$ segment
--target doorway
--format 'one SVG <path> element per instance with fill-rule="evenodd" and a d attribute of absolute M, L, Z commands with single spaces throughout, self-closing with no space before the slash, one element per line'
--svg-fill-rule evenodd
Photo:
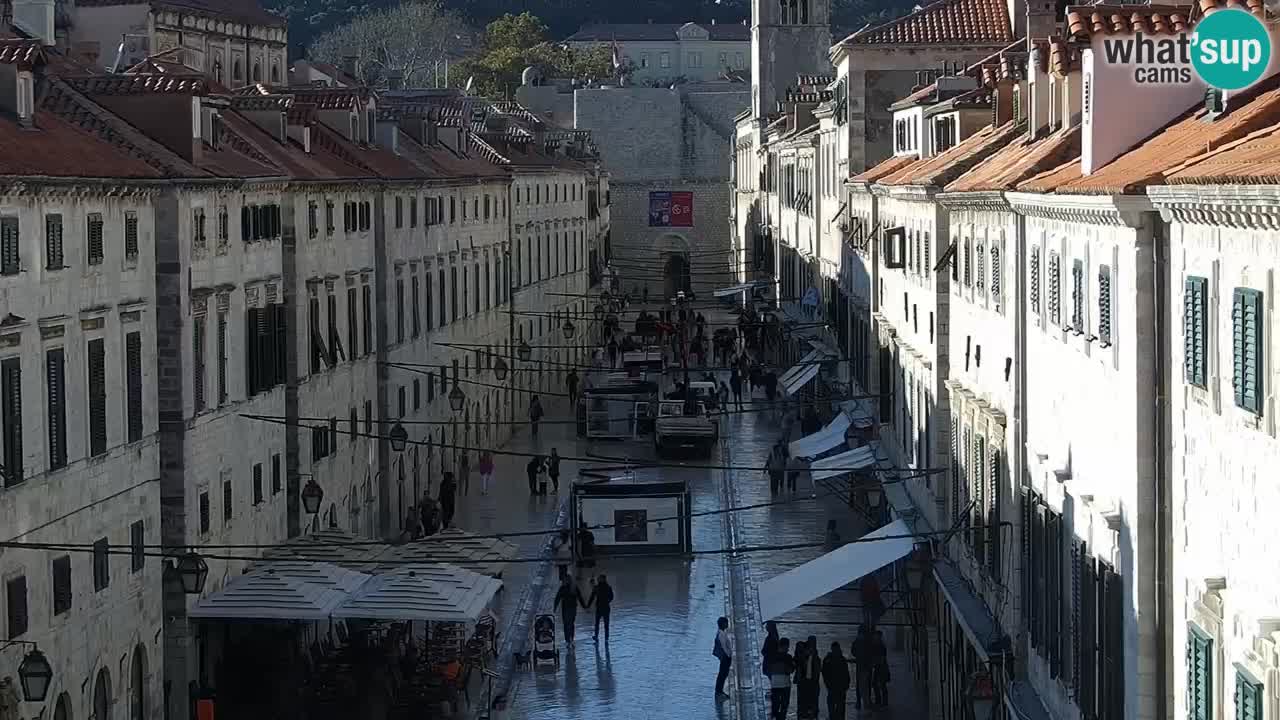
<path fill-rule="evenodd" d="M 685 254 L 677 253 L 669 253 L 665 262 L 663 274 L 665 298 L 670 299 L 675 297 L 678 292 L 682 291 L 689 292 L 691 288 L 691 276 L 689 260 Z"/>

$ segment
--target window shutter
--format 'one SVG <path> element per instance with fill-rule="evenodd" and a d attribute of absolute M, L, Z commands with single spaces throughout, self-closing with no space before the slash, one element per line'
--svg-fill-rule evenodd
<path fill-rule="evenodd" d="M 1021 493 L 1020 520 L 1019 526 L 1021 549 L 1021 581 L 1022 619 L 1024 629 L 1030 630 L 1034 625 L 1034 615 L 1033 604 L 1034 586 L 1032 579 L 1034 572 L 1034 559 L 1032 551 L 1032 545 L 1034 533 L 1033 520 L 1034 495 L 1031 491 L 1025 490 Z"/>
<path fill-rule="evenodd" d="M 1102 711 L 1104 720 L 1121 720 L 1124 716 L 1124 671 L 1123 667 L 1124 645 L 1124 586 L 1120 575 L 1112 568 L 1108 567 L 1106 574 L 1105 600 L 1107 607 L 1107 622 L 1103 629 L 1105 633 L 1103 676 L 1107 690 Z"/>
<path fill-rule="evenodd" d="M 1233 300 L 1233 376 L 1236 405 L 1252 413 L 1261 415 L 1264 391 L 1263 374 L 1262 320 L 1263 314 L 1262 295 L 1260 291 L 1244 288 L 1235 288 Z"/>
<path fill-rule="evenodd" d="M 1048 295 L 1047 310 L 1050 321 L 1056 324 L 1060 323 L 1060 263 L 1058 254 L 1051 252 L 1049 256 L 1048 279 Z"/>
<path fill-rule="evenodd" d="M 1187 277 L 1184 283 L 1184 360 L 1185 379 L 1188 383 L 1201 387 L 1206 387 L 1206 352 L 1207 278 Z"/>
<path fill-rule="evenodd" d="M 0 365 L 0 400 L 3 404 L 2 412 L 3 430 L 3 458 L 4 486 L 12 486 L 20 483 L 24 480 L 23 442 L 22 386 L 20 358 L 6 358 Z"/>
<path fill-rule="evenodd" d="M 1033 247 L 1031 251 L 1029 272 L 1030 300 L 1031 311 L 1037 314 L 1041 313 L 1040 288 L 1040 251 L 1038 247 Z"/>
<path fill-rule="evenodd" d="M 6 605 L 8 609 L 7 628 L 7 639 L 16 639 L 27 633 L 29 622 L 27 583 L 24 575 L 6 580 Z"/>
<path fill-rule="evenodd" d="M 195 412 L 201 412 L 205 407 L 205 398 L 206 386 L 205 334 L 206 320 L 205 316 L 195 316 L 193 320 L 193 331 L 192 335 L 193 349 L 193 403 Z"/>
<path fill-rule="evenodd" d="M 1112 307 L 1111 268 L 1105 265 L 1099 267 L 1098 284 L 1098 311 L 1097 334 L 1100 341 L 1104 347 L 1110 345 L 1112 341 Z"/>
<path fill-rule="evenodd" d="M 0 219 L 0 274 L 7 275 L 14 275 L 20 272 L 20 244 L 19 221 L 18 217 L 5 217 Z"/>
<path fill-rule="evenodd" d="M 217 317 L 217 336 L 216 341 L 217 351 L 218 406 L 223 405 L 227 400 L 227 312 L 219 311 Z"/>
<path fill-rule="evenodd" d="M 242 242 L 250 242 L 252 237 L 251 233 L 252 227 L 252 212 L 249 206 L 243 206 L 241 212 L 241 226 Z"/>
<path fill-rule="evenodd" d="M 982 540 L 986 534 L 984 530 L 977 529 L 984 523 L 983 519 L 986 509 L 986 499 L 985 495 L 986 485 L 986 438 L 975 433 L 973 437 L 972 453 L 969 464 L 969 472 L 971 487 L 972 508 L 969 513 L 971 527 L 976 528 L 969 533 L 970 546 L 980 559 L 985 548 Z"/>
<path fill-rule="evenodd" d="M 1236 675 L 1236 689 L 1234 698 L 1236 710 L 1236 720 L 1262 720 L 1262 685 L 1253 682 L 1239 670 Z"/>
<path fill-rule="evenodd" d="M 1189 631 L 1187 641 L 1187 667 L 1188 707 L 1191 720 L 1212 720 L 1212 640 L 1193 627 Z"/>
<path fill-rule="evenodd" d="M 1082 633 L 1081 620 L 1081 566 L 1087 553 L 1087 543 L 1073 541 L 1071 556 L 1071 595 L 1070 622 L 1071 644 L 1070 648 L 1071 656 L 1071 668 L 1070 683 L 1078 696 L 1081 676 L 1081 637 Z"/>
<path fill-rule="evenodd" d="M 258 344 L 259 338 L 256 328 L 260 310 L 256 308 L 249 308 L 246 312 L 245 337 L 246 342 L 245 351 L 246 394 L 251 397 L 259 392 L 261 385 L 257 360 L 259 352 Z"/>
<path fill-rule="evenodd" d="M 988 484 L 986 496 L 987 500 L 987 565 L 993 577 L 1001 578 L 1000 555 L 1000 492 L 1002 453 L 998 450 L 993 448 L 990 452 L 987 480 Z"/>
<path fill-rule="evenodd" d="M 985 249 L 983 244 L 979 243 L 976 247 L 975 262 L 975 285 L 979 295 L 984 292 L 986 284 L 986 270 Z"/>
<path fill-rule="evenodd" d="M 1083 261 L 1075 260 L 1072 267 L 1072 328 L 1078 331 L 1083 331 L 1084 325 L 1085 291 L 1084 282 L 1084 272 Z"/>
<path fill-rule="evenodd" d="M 125 212 L 124 233 L 124 251 L 127 259 L 136 259 L 139 253 L 138 240 L 138 219 L 136 213 L 132 211 Z"/>
<path fill-rule="evenodd" d="M 275 315 L 274 336 L 271 340 L 276 345 L 273 358 L 274 362 L 272 377 L 272 387 L 287 383 L 287 345 L 289 334 L 289 316 L 286 304 L 277 304 L 269 307 Z"/>
<path fill-rule="evenodd" d="M 90 429 L 90 456 L 103 455 L 107 449 L 105 368 L 105 348 L 103 339 L 93 339 L 88 344 L 88 409 Z"/>
<path fill-rule="evenodd" d="M 1097 675 L 1097 582 L 1096 563 L 1093 558 L 1085 556 L 1082 566 L 1082 648 L 1081 657 L 1082 677 L 1077 702 L 1086 718 L 1094 716 Z"/>
<path fill-rule="evenodd" d="M 1049 666 L 1050 677 L 1055 678 L 1059 677 L 1061 669 L 1060 656 L 1060 617 L 1059 608 L 1061 600 L 1060 592 L 1060 568 L 1061 558 L 1058 552 L 1061 548 L 1062 522 L 1060 514 L 1045 509 L 1045 546 L 1044 598 L 1046 603 L 1045 612 L 1045 632 L 1043 636 L 1047 646 L 1046 658 Z"/>
<path fill-rule="evenodd" d="M 54 608 L 54 615 L 63 613 L 71 609 L 73 597 L 71 579 L 71 560 L 69 556 L 63 556 L 52 560 L 52 577 Z"/>
<path fill-rule="evenodd" d="M 990 292 L 992 300 L 998 304 L 1001 298 L 1002 286 L 1002 276 L 1001 253 L 999 245 L 993 244 L 990 249 L 991 280 L 990 281 Z"/>
<path fill-rule="evenodd" d="M 48 269 L 58 269 L 64 267 L 63 238 L 63 223 L 61 214 L 49 214 L 45 216 L 46 244 L 46 265 Z"/>
<path fill-rule="evenodd" d="M 49 439 L 49 461 L 51 469 L 58 469 L 67 465 L 65 405 L 66 400 L 65 387 L 65 351 L 61 347 L 47 351 L 46 357 L 47 409 L 49 425 L 48 431 Z"/>
<path fill-rule="evenodd" d="M 141 332 L 131 332 L 126 334 L 125 342 L 126 366 L 127 433 L 129 443 L 142 439 L 143 430 Z"/>

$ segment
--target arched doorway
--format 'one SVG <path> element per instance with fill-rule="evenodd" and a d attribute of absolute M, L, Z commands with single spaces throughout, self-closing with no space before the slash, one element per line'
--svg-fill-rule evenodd
<path fill-rule="evenodd" d="M 130 694 L 131 720 L 147 720 L 147 689 L 146 685 L 147 669 L 146 651 L 142 645 L 136 645 L 133 653 L 131 671 Z"/>
<path fill-rule="evenodd" d="M 53 720 L 73 720 L 71 710 L 71 704 L 69 696 L 65 691 L 58 696 L 53 716 Z"/>
<path fill-rule="evenodd" d="M 669 299 L 675 297 L 678 292 L 691 290 L 691 277 L 689 260 L 685 254 L 669 253 L 666 258 L 663 271 L 664 285 L 664 297 Z"/>
<path fill-rule="evenodd" d="M 111 720 L 112 700 L 111 684 L 109 673 L 106 668 L 101 668 L 96 677 L 93 695 L 93 702 L 94 720 Z"/>

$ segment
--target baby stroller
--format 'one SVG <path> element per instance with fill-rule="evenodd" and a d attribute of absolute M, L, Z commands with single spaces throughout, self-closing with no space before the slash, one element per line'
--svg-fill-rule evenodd
<path fill-rule="evenodd" d="M 555 633 L 555 621 L 553 615 L 544 614 L 536 617 L 533 630 L 534 639 L 533 656 L 534 665 L 541 662 L 553 662 L 558 669 L 560 662 L 559 653 Z"/>

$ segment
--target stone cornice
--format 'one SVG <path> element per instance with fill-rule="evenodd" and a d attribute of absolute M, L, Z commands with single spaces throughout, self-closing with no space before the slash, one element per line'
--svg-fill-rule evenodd
<path fill-rule="evenodd" d="M 945 207 L 952 210 L 997 211 L 1010 211 L 1011 207 L 1003 191 L 976 191 L 968 192 L 939 193 L 936 197 L 937 201 Z"/>
<path fill-rule="evenodd" d="M 1164 221 L 1202 225 L 1219 225 L 1231 228 L 1253 230 L 1280 230 L 1280 186 L 1272 185 L 1176 185 L 1172 186 L 1155 186 L 1148 188 L 1148 195 Z"/>
<path fill-rule="evenodd" d="M 932 201 L 937 194 L 937 189 L 931 186 L 913 185 L 907 185 L 903 186 L 877 186 L 884 187 L 888 196 L 897 199 L 912 201 Z"/>
<path fill-rule="evenodd" d="M 1155 209 L 1146 195 L 1067 195 L 1015 192 L 1005 194 L 1010 206 L 1016 212 L 1025 216 L 1080 223 L 1135 228 L 1140 225 L 1142 213 Z"/>
<path fill-rule="evenodd" d="M 84 197 L 96 196 L 145 198 L 158 194 L 167 187 L 168 183 L 153 181 L 135 182 L 116 180 L 78 179 L 9 178 L 0 180 L 0 196 L 22 197 L 27 196 L 51 196 Z"/>

